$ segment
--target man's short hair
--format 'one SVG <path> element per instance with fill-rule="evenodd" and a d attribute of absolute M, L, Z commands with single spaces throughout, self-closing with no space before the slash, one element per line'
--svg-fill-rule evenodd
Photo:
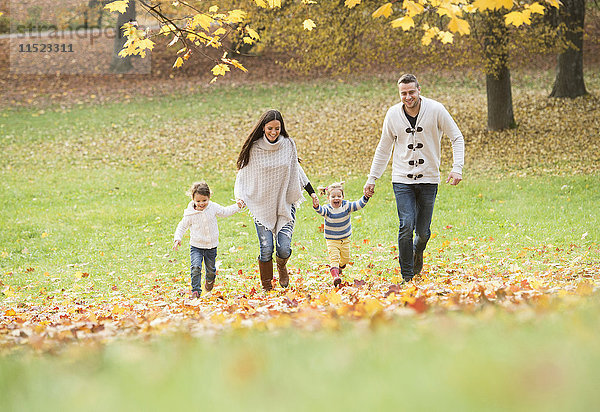
<path fill-rule="evenodd" d="M 411 74 L 404 74 L 399 78 L 398 83 L 398 85 L 402 83 L 406 84 L 415 83 L 416 86 L 418 89 L 419 85 L 418 81 L 415 75 Z"/>

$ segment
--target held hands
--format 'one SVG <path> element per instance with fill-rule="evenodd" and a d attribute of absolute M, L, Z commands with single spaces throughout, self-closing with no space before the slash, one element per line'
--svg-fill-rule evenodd
<path fill-rule="evenodd" d="M 312 193 L 311 196 L 313 204 L 313 208 L 317 209 L 319 206 L 319 201 L 318 197 L 316 193 Z"/>
<path fill-rule="evenodd" d="M 177 240 L 174 240 L 173 247 L 174 250 L 178 250 L 179 246 L 181 245 L 181 241 Z"/>
<path fill-rule="evenodd" d="M 369 198 L 373 196 L 374 194 L 374 192 L 375 184 L 365 184 L 363 191 L 365 197 Z"/>
<path fill-rule="evenodd" d="M 446 181 L 446 183 L 450 183 L 452 185 L 457 185 L 461 182 L 462 178 L 462 175 L 458 173 L 454 172 L 450 172 L 450 173 Z"/>
<path fill-rule="evenodd" d="M 246 206 L 244 201 L 241 199 L 236 199 L 236 203 L 239 209 L 243 209 Z"/>

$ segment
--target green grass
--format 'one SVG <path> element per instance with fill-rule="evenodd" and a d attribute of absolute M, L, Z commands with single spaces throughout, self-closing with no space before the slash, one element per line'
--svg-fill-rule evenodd
<path fill-rule="evenodd" d="M 314 187 L 344 178 L 348 200 L 360 197 L 385 110 L 397 100 L 394 82 L 371 80 L 353 84 L 334 82 L 216 88 L 187 96 L 144 99 L 129 103 L 40 110 L 9 110 L 0 113 L 0 288 L 10 287 L 27 304 L 49 305 L 48 297 L 83 286 L 78 298 L 88 302 L 106 297 L 115 286 L 142 299 L 153 278 L 165 279 L 181 289 L 189 288 L 189 257 L 186 244 L 177 252 L 171 250 L 172 235 L 188 201 L 184 191 L 195 180 L 206 179 L 214 192 L 213 200 L 224 205 L 232 202 L 235 157 L 244 136 L 265 107 L 280 107 L 295 138 Z M 475 410 L 588 410 L 598 403 L 594 372 L 600 365 L 597 294 L 588 300 L 569 301 L 547 312 L 527 308 L 515 313 L 484 307 L 469 313 L 430 312 L 425 315 L 400 317 L 389 323 L 359 322 L 313 333 L 286 328 L 275 331 L 241 330 L 213 336 L 174 335 L 143 342 L 134 338 L 93 346 L 71 344 L 55 355 L 8 347 L 0 361 L 0 390 L 6 410 L 115 410 L 219 407 L 226 410 L 362 410 L 366 409 Z M 433 275 L 443 274 L 447 266 L 475 267 L 483 262 L 498 269 L 515 264 L 533 271 L 577 261 L 585 265 L 599 264 L 600 176 L 596 173 L 540 173 L 521 177 L 496 170 L 468 169 L 458 188 L 440 184 L 426 261 Z M 374 263 L 383 276 L 391 276 L 397 266 L 392 249 L 396 242 L 397 218 L 388 172 L 382 179 L 367 207 L 353 216 L 355 274 Z M 221 270 L 254 272 L 258 247 L 250 217 L 245 212 L 219 221 Z M 325 243 L 318 229 L 321 220 L 306 203 L 299 209 L 291 265 L 304 268 L 315 262 L 326 263 Z M 482 90 L 465 80 L 457 89 L 452 82 L 439 82 L 431 86 L 431 97 L 473 93 L 480 103 Z M 523 92 L 541 93 L 536 82 L 523 78 Z M 0 316 L 15 299 L 0 293 Z M 472 151 L 470 161 L 484 163 L 486 153 Z M 554 253 L 539 255 L 544 247 Z M 345 138 L 342 147 L 331 146 Z"/>

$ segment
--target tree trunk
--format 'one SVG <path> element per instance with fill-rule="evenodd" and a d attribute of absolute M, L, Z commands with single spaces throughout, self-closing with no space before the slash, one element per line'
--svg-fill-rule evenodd
<path fill-rule="evenodd" d="M 130 1 L 125 13 L 119 14 L 117 20 L 117 31 L 115 37 L 112 61 L 110 67 L 111 71 L 118 73 L 125 73 L 131 70 L 133 67 L 131 60 L 133 56 L 122 57 L 118 55 L 126 41 L 121 28 L 125 23 L 136 19 L 135 1 Z"/>
<path fill-rule="evenodd" d="M 562 0 L 562 4 L 558 12 L 558 20 L 562 30 L 564 30 L 563 35 L 567 43 L 567 49 L 558 55 L 557 62 L 557 73 L 550 97 L 567 98 L 573 98 L 587 94 L 587 92 L 584 81 L 583 68 L 583 43 L 585 12 L 585 0 Z"/>
<path fill-rule="evenodd" d="M 490 12 L 485 15 L 483 20 L 484 34 L 483 38 L 484 42 L 485 69 L 486 77 L 488 121 L 488 130 L 501 130 L 516 127 L 513 110 L 510 71 L 508 65 L 508 43 L 509 35 L 502 14 L 498 12 Z"/>
<path fill-rule="evenodd" d="M 486 74 L 487 107 L 488 113 L 488 130 L 501 130 L 516 127 L 516 123 L 514 118 L 511 88 L 511 83 L 510 70 L 505 66 L 496 74 Z"/>

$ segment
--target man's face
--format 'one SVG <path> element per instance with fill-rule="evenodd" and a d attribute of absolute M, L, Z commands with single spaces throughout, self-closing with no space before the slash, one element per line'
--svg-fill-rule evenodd
<path fill-rule="evenodd" d="M 419 104 L 420 100 L 420 87 L 417 87 L 416 83 L 399 83 L 399 93 L 402 101 L 406 107 L 411 108 L 415 108 Z"/>

